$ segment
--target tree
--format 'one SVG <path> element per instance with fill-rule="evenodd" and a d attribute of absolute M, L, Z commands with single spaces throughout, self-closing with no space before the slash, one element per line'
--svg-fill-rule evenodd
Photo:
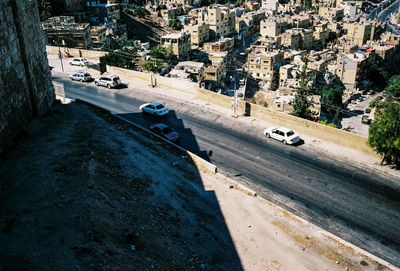
<path fill-rule="evenodd" d="M 117 51 L 113 51 L 103 57 L 103 62 L 108 65 L 113 66 L 130 69 L 134 68 L 135 64 L 135 62 L 134 61 L 137 55 L 138 48 L 134 47 L 135 48 L 129 49 L 125 48 Z"/>
<path fill-rule="evenodd" d="M 170 46 L 166 48 L 160 45 L 158 45 L 151 48 L 149 54 L 152 58 L 159 59 L 170 60 L 174 60 L 175 58 L 175 56 L 173 52 L 172 46 Z"/>
<path fill-rule="evenodd" d="M 141 18 L 145 17 L 146 13 L 144 9 L 140 6 L 135 6 L 134 10 L 133 11 L 134 16 Z"/>
<path fill-rule="evenodd" d="M 179 20 L 175 19 L 170 19 L 168 23 L 170 27 L 171 27 L 175 30 L 179 30 L 183 28 L 181 22 Z"/>
<path fill-rule="evenodd" d="M 326 112 L 328 114 L 332 114 L 330 115 L 336 114 L 337 111 L 342 108 L 342 101 L 343 89 L 339 87 L 334 88 L 334 87 L 327 85 L 322 90 L 321 101 L 322 111 Z"/>
<path fill-rule="evenodd" d="M 393 75 L 389 81 L 389 83 L 385 89 L 385 90 L 392 98 L 396 98 L 400 99 L 400 75 L 395 75 L 394 77 Z"/>
<path fill-rule="evenodd" d="M 293 101 L 293 110 L 291 113 L 292 115 L 306 119 L 312 119 L 313 115 L 313 112 L 308 108 L 310 107 L 312 103 L 308 98 L 311 92 L 311 88 L 308 84 L 309 82 L 309 78 L 307 73 L 308 61 L 308 57 L 306 56 L 301 59 L 304 63 L 304 64 L 299 74 L 300 81 L 300 85 L 297 89 L 297 93 Z"/>
<path fill-rule="evenodd" d="M 157 73 L 158 73 L 162 70 L 163 64 L 164 63 L 158 62 L 148 61 L 144 61 L 142 65 L 143 70 L 151 71 Z"/>
<path fill-rule="evenodd" d="M 376 110 L 375 119 L 370 126 L 369 130 L 368 145 L 372 147 L 376 152 L 382 156 L 382 160 L 381 163 L 387 162 L 388 164 L 392 163 L 398 167 L 400 167 L 400 104 L 396 103 L 389 102 L 385 102 L 384 106 L 381 110 L 377 111 Z"/>

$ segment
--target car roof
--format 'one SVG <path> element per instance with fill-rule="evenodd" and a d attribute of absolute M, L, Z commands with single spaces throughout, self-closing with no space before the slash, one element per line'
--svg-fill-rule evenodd
<path fill-rule="evenodd" d="M 169 127 L 168 126 L 162 123 L 160 123 L 152 125 L 152 127 L 158 127 L 162 129 Z"/>
<path fill-rule="evenodd" d="M 112 74 L 110 75 L 102 75 L 102 77 L 111 78 L 117 77 L 118 76 Z"/>
<path fill-rule="evenodd" d="M 158 102 L 154 102 L 150 103 L 150 104 L 155 106 L 160 105 L 162 104 Z"/>

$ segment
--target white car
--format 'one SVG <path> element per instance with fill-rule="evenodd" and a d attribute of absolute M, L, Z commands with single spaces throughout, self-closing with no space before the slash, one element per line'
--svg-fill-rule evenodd
<path fill-rule="evenodd" d="M 84 58 L 75 58 L 71 60 L 69 60 L 69 64 L 71 65 L 82 66 L 80 67 L 88 65 L 88 61 Z"/>
<path fill-rule="evenodd" d="M 292 145 L 300 141 L 300 137 L 291 130 L 287 128 L 281 127 L 271 127 L 273 128 L 268 128 L 264 130 L 263 134 L 267 137 L 269 138 L 270 137 L 280 141 L 284 143 L 285 145 L 288 144 Z"/>
<path fill-rule="evenodd" d="M 164 116 L 168 114 L 169 110 L 161 104 L 157 102 L 153 102 L 151 103 L 147 103 L 140 106 L 139 109 L 144 113 L 146 113 L 157 116 Z"/>

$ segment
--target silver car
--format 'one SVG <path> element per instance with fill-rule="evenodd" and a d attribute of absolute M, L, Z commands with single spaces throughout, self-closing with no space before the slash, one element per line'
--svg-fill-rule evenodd
<path fill-rule="evenodd" d="M 76 80 L 82 82 L 86 82 L 91 80 L 92 78 L 90 74 L 86 72 L 77 72 L 68 76 L 72 80 Z"/>
<path fill-rule="evenodd" d="M 104 86 L 108 88 L 113 88 L 118 87 L 121 83 L 121 81 L 119 77 L 115 75 L 104 75 L 99 78 L 95 79 L 95 84 L 98 86 Z"/>

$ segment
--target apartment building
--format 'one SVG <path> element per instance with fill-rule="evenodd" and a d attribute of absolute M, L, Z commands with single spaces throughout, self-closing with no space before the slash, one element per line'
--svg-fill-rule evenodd
<path fill-rule="evenodd" d="M 329 20 L 330 21 L 339 21 L 343 19 L 344 15 L 344 9 L 342 8 L 333 8 L 325 6 L 320 6 L 319 9 L 319 13 L 318 13 L 320 16 L 325 18 Z"/>
<path fill-rule="evenodd" d="M 262 37 L 276 37 L 278 36 L 285 31 L 289 27 L 286 19 L 278 18 L 270 18 L 260 21 L 260 33 Z"/>
<path fill-rule="evenodd" d="M 86 49 L 90 49 L 92 45 L 90 33 L 90 27 L 89 23 L 75 23 L 75 20 L 73 16 L 60 16 L 58 17 L 53 17 L 49 18 L 46 22 L 42 23 L 42 27 L 47 36 L 48 42 L 49 44 L 54 45 Z"/>
<path fill-rule="evenodd" d="M 365 53 L 361 53 L 345 54 L 338 57 L 337 61 L 336 74 L 345 86 L 350 89 L 352 88 L 354 89 L 360 86 L 363 80 L 368 79 L 367 74 L 369 67 L 373 65 L 375 60 L 374 53 L 372 49 L 368 49 Z"/>
<path fill-rule="evenodd" d="M 179 6 L 183 6 L 187 5 L 191 6 L 193 5 L 193 1 L 191 0 L 159 0 L 158 3 L 158 5 L 164 5 L 168 6 L 172 5 Z"/>
<path fill-rule="evenodd" d="M 196 13 L 198 23 L 204 23 L 209 25 L 210 33 L 210 38 L 218 38 L 222 36 L 228 36 L 234 33 L 235 29 L 235 11 L 230 9 L 226 6 L 222 6 L 214 5 L 215 6 L 210 6 L 206 8 L 199 9 Z"/>
<path fill-rule="evenodd" d="M 204 80 L 207 89 L 211 89 L 222 86 L 223 84 L 224 79 L 226 75 L 226 70 L 227 52 L 221 52 L 217 53 L 209 53 L 209 60 L 211 61 L 211 65 L 206 66 L 204 69 Z"/>
<path fill-rule="evenodd" d="M 160 12 L 163 19 L 167 22 L 170 20 L 176 19 L 179 16 L 184 14 L 184 9 L 181 7 L 183 6 L 169 6 L 165 9 L 162 9 Z"/>
<path fill-rule="evenodd" d="M 191 38 L 190 33 L 187 33 L 189 32 L 182 30 L 184 31 L 182 31 L 178 33 L 172 33 L 165 35 L 161 37 L 161 45 L 166 48 L 171 47 L 172 47 L 173 53 L 180 59 L 187 57 L 189 53 L 191 47 L 190 46 L 190 42 Z"/>
<path fill-rule="evenodd" d="M 106 34 L 107 30 L 105 26 L 92 26 L 90 30 L 90 34 L 91 40 L 93 47 L 94 47 L 98 48 L 102 46 L 106 40 Z"/>
<path fill-rule="evenodd" d="M 278 85 L 279 67 L 283 64 L 284 56 L 283 52 L 277 50 L 269 52 L 252 52 L 248 54 L 247 61 L 247 72 L 253 76 L 254 78 L 262 80 L 268 82 L 272 90 L 273 89 L 277 89 Z"/>
<path fill-rule="evenodd" d="M 295 50 L 302 49 L 312 49 L 314 40 L 313 35 L 313 31 L 309 29 L 299 28 L 297 29 L 289 29 L 280 35 L 283 47 L 284 46 L 286 46 L 290 48 Z"/>
<path fill-rule="evenodd" d="M 374 35 L 374 28 L 375 28 L 371 23 L 367 22 L 357 22 L 353 23 L 344 23 L 343 25 L 343 29 L 344 29 L 346 33 L 345 37 L 347 41 L 360 47 L 368 40 L 373 39 Z"/>
<path fill-rule="evenodd" d="M 278 10 L 279 2 L 278 0 L 262 0 L 261 5 L 262 8 L 269 11 L 276 11 Z"/>
<path fill-rule="evenodd" d="M 315 41 L 319 41 L 322 44 L 326 43 L 326 42 L 329 38 L 330 31 L 329 30 L 327 27 L 327 24 L 318 24 L 320 25 L 315 25 L 314 28 L 313 36 Z"/>
<path fill-rule="evenodd" d="M 297 14 L 288 18 L 288 23 L 292 25 L 292 27 L 301 28 L 309 28 L 311 25 L 311 19 L 309 15 L 304 14 L 302 15 Z"/>
<path fill-rule="evenodd" d="M 208 53 L 217 52 L 229 52 L 233 50 L 234 46 L 234 38 L 221 38 L 221 39 L 209 42 L 204 43 L 203 50 Z"/>
<path fill-rule="evenodd" d="M 281 39 L 278 35 L 278 37 L 268 38 L 260 38 L 250 45 L 251 51 L 255 51 L 266 52 L 281 48 Z"/>
<path fill-rule="evenodd" d="M 190 33 L 191 39 L 191 45 L 195 47 L 199 47 L 203 45 L 204 43 L 205 42 L 209 40 L 209 26 L 210 25 L 202 23 L 204 24 L 192 24 L 184 25 L 184 29 L 188 32 Z"/>

